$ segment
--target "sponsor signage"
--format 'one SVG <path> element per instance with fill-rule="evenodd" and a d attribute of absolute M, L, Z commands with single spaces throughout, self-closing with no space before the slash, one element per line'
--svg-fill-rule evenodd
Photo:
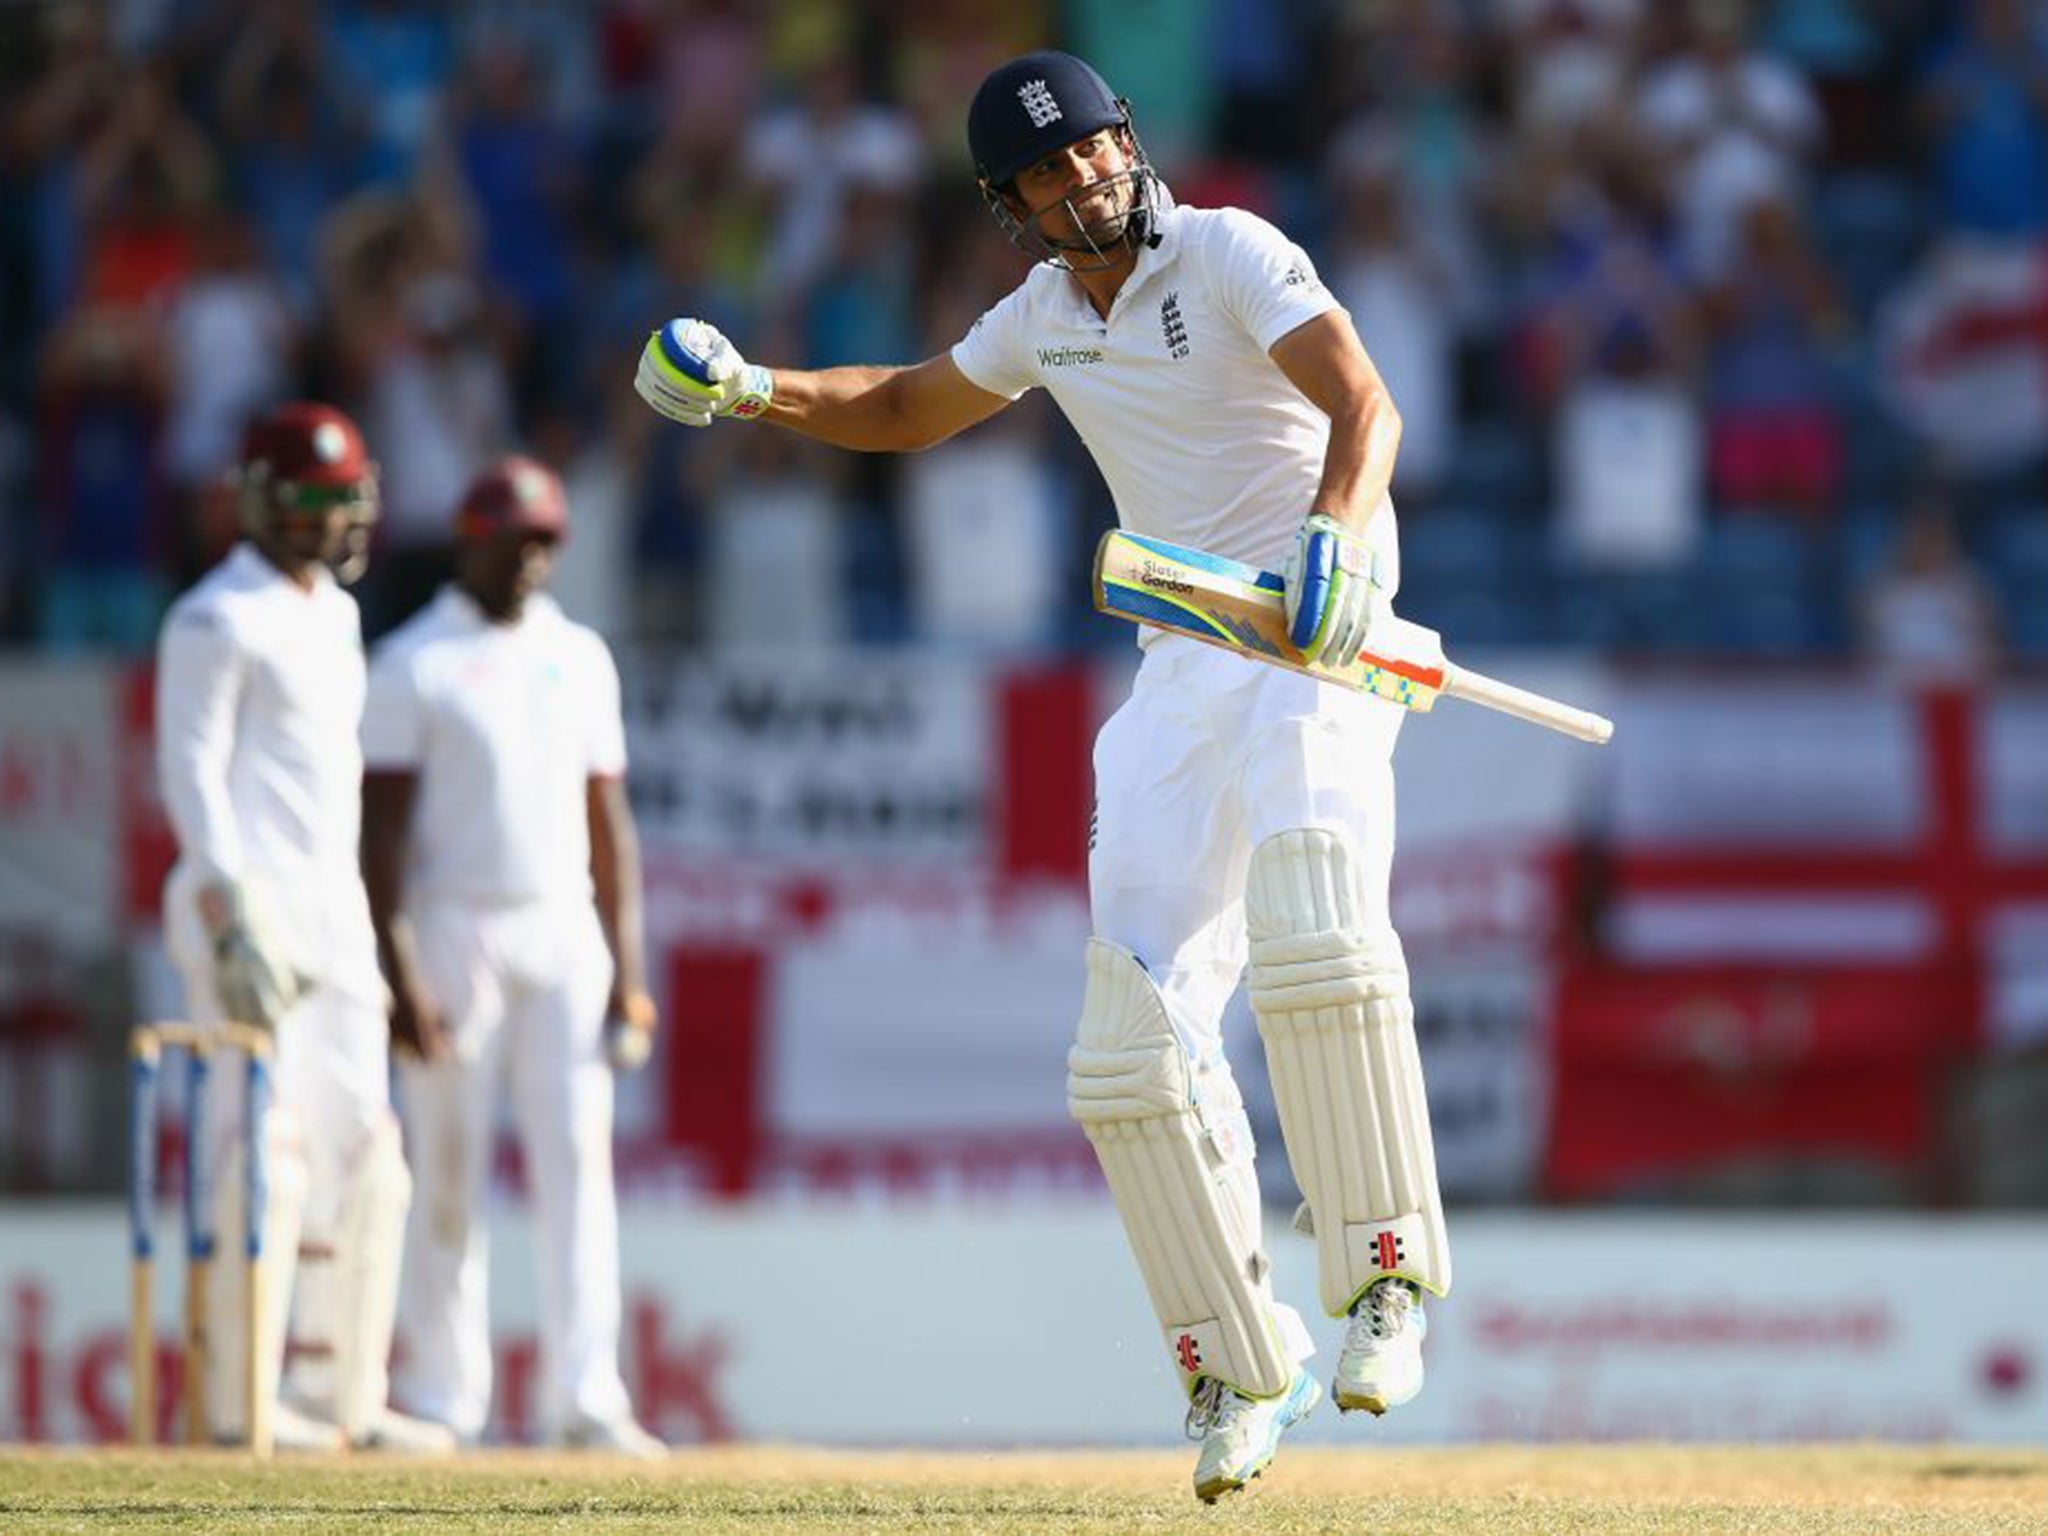
<path fill-rule="evenodd" d="M 1375 1421 L 1321 1410 L 1291 1439 L 1346 1444 L 1551 1440 L 2039 1442 L 2048 1437 L 2048 1328 L 2038 1303 L 2048 1237 L 2036 1220 L 1467 1216 L 1452 1210 L 1458 1282 L 1451 1300 L 1431 1303 L 1430 1382 L 1417 1402 Z M 1112 1211 L 1095 1201 L 989 1206 L 949 1201 L 902 1207 L 644 1205 L 624 1212 L 625 1378 L 646 1421 L 676 1443 L 731 1439 L 951 1446 L 1179 1444 L 1185 1400 Z M 126 1433 L 126 1290 L 121 1211 L 113 1204 L 0 1208 L 0 1441 L 112 1441 Z M 518 1442 L 534 1431 L 535 1253 L 529 1224 L 512 1213 L 493 1221 L 492 1301 L 500 1386 L 494 1434 Z M 1313 1247 L 1275 1222 L 1270 1236 L 1279 1293 L 1303 1306 L 1330 1369 L 1337 1326 L 1316 1315 Z M 175 1413 L 178 1286 L 160 1285 L 163 1422 Z M 1928 1257 L 1969 1282 L 1960 1303 L 1927 1293 Z"/>

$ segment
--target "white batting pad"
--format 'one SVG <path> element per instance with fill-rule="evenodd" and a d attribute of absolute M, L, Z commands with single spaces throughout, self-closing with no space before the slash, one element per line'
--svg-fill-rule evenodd
<path fill-rule="evenodd" d="M 1266 1048 L 1274 1094 L 1293 1171 L 1310 1207 L 1319 1255 L 1321 1301 L 1331 1316 L 1343 1316 L 1371 1284 L 1386 1276 L 1401 1276 L 1440 1296 L 1450 1289 L 1451 1267 L 1405 965 L 1392 930 L 1368 930 L 1354 853 L 1341 834 L 1323 828 L 1280 833 L 1259 845 L 1251 859 L 1246 898 L 1250 961 L 1246 985 Z"/>
<path fill-rule="evenodd" d="M 1155 984 L 1132 953 L 1099 938 L 1087 947 L 1087 984 L 1076 1046 L 1069 1053 L 1069 1108 L 1092 1142 L 1117 1204 L 1170 1352 L 1190 1395 L 1202 1378 L 1213 1377 L 1250 1396 L 1271 1397 L 1288 1389 L 1307 1340 L 1291 1338 L 1272 1301 L 1256 1203 L 1239 1197 L 1250 1181 L 1234 1178 L 1228 1104 L 1206 1113 L 1196 1102 L 1195 1077 Z"/>
<path fill-rule="evenodd" d="M 204 1316 L 206 1339 L 203 1393 L 208 1435 L 218 1443 L 242 1443 L 248 1439 L 247 1319 L 249 1307 L 246 1254 L 247 1152 L 239 1133 L 230 1139 L 214 1173 L 211 1204 L 215 1249 L 207 1271 Z M 263 1355 L 260 1390 L 275 1403 L 284 1355 L 302 1214 L 308 1188 L 307 1168 L 295 1123 L 288 1111 L 273 1108 L 266 1117 L 267 1160 L 261 1284 L 265 1305 L 257 1340 Z"/>
<path fill-rule="evenodd" d="M 403 1237 L 412 1188 L 396 1119 L 387 1115 L 378 1121 L 356 1166 L 345 1197 L 335 1245 L 337 1315 L 334 1319 L 336 1418 L 353 1441 L 362 1439 L 388 1398 L 388 1365 L 396 1315 Z"/>

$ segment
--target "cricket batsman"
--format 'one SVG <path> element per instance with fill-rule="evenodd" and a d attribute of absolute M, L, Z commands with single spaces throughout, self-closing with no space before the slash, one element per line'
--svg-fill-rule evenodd
<path fill-rule="evenodd" d="M 1318 1246 L 1321 1305 L 1345 1325 L 1332 1388 L 1339 1408 L 1381 1413 L 1410 1401 L 1423 1385 L 1424 1292 L 1445 1295 L 1452 1276 L 1402 948 L 1389 918 L 1398 706 L 1175 635 L 1148 630 L 1132 694 L 1099 734 L 1086 995 L 1068 1067 L 1069 1105 L 1096 1148 L 1188 1402 L 1197 1496 L 1210 1502 L 1257 1476 L 1319 1397 L 1306 1325 L 1272 1292 L 1248 1122 L 1221 1040 L 1220 1015 L 1242 974 L 1260 1027 L 1288 1154 Z M 1311 657 L 1351 657 L 1398 584 L 1397 526 L 1387 491 L 1401 433 L 1397 412 L 1348 319 L 1296 244 L 1247 211 L 1176 206 L 1141 149 L 1129 108 L 1083 60 L 1043 51 L 1005 63 L 982 83 L 968 112 L 968 142 L 984 201 L 1007 235 L 1040 263 L 947 353 L 906 368 L 771 369 L 748 362 L 709 324 L 678 318 L 650 337 L 635 382 L 652 408 L 685 425 L 759 418 L 850 449 L 918 451 L 984 420 L 1033 387 L 1048 389 L 1094 455 L 1127 529 L 1284 571 L 1291 637 Z"/>
<path fill-rule="evenodd" d="M 263 1262 L 272 1266 L 260 1335 L 265 1391 L 277 1393 L 289 1317 L 299 1344 L 294 1397 L 276 1409 L 276 1443 L 293 1449 L 449 1450 L 453 1437 L 390 1410 L 385 1386 L 410 1181 L 390 1103 L 383 991 L 357 857 L 362 761 L 356 738 L 366 685 L 358 605 L 341 585 L 362 571 L 377 510 L 377 473 L 354 421 L 328 405 L 298 401 L 277 406 L 251 424 L 235 476 L 242 541 L 169 610 L 159 644 L 155 700 L 159 783 L 180 851 L 164 895 L 166 939 L 194 1022 L 237 1021 L 275 1034 L 276 1100 L 261 1129 L 270 1163 Z M 206 1417 L 216 1440 L 241 1441 L 249 1413 L 239 1319 L 248 1309 L 242 1265 L 213 1264 L 208 1273 Z M 198 1133 L 209 1137 L 214 1232 L 244 1230 L 242 1075 L 212 1073 Z"/>

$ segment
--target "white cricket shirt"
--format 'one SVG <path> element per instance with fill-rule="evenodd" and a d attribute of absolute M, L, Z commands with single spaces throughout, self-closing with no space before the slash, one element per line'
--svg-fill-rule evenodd
<path fill-rule="evenodd" d="M 1268 355 L 1272 344 L 1308 321 L 1338 307 L 1304 252 L 1266 221 L 1242 210 L 1169 206 L 1159 222 L 1159 245 L 1142 249 L 1107 318 L 1099 317 L 1072 274 L 1043 263 L 980 320 L 951 351 L 956 366 L 976 386 L 1012 400 L 1033 386 L 1048 389 L 1105 475 L 1123 527 L 1273 569 L 1280 567 L 1320 485 L 1330 425 L 1326 416 L 1293 386 Z M 1383 501 L 1367 527 L 1385 572 L 1394 573 L 1396 537 L 1391 507 Z"/>
<path fill-rule="evenodd" d="M 364 759 L 371 770 L 410 771 L 420 777 L 410 832 L 405 891 L 407 905 L 448 902 L 495 906 L 550 900 L 588 901 L 592 893 L 586 794 L 589 777 L 622 777 L 627 764 L 618 675 L 609 651 L 597 633 L 572 621 L 544 593 L 531 596 L 516 624 L 493 623 L 461 589 L 450 584 L 423 610 L 379 645 L 372 662 L 362 733 Z"/>
<path fill-rule="evenodd" d="M 161 794 L 181 851 L 171 886 L 180 893 L 221 877 L 252 883 L 302 972 L 375 997 L 382 995 L 358 856 L 361 762 L 357 733 L 366 684 L 358 606 L 322 568 L 309 592 L 296 585 L 244 542 L 171 607 L 161 633 L 156 681 L 156 747 Z"/>

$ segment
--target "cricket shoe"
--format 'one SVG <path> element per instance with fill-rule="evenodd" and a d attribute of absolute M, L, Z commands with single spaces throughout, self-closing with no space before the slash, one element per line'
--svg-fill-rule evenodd
<path fill-rule="evenodd" d="M 1410 1401 L 1420 1392 L 1424 1378 L 1422 1345 L 1427 1333 L 1427 1319 L 1418 1288 L 1405 1281 L 1388 1277 L 1372 1284 L 1352 1309 L 1333 1383 L 1333 1399 L 1342 1412 L 1363 1409 L 1377 1416 Z"/>
<path fill-rule="evenodd" d="M 642 1427 L 628 1412 L 605 1420 L 578 1418 L 554 1438 L 561 1448 L 653 1460 L 665 1458 L 670 1452 L 666 1443 Z"/>
<path fill-rule="evenodd" d="M 351 1441 L 356 1451 L 419 1456 L 452 1455 L 459 1447 L 458 1437 L 452 1429 L 434 1421 L 405 1414 L 387 1406 L 373 1412 L 367 1425 Z"/>
<path fill-rule="evenodd" d="M 1202 1441 L 1194 1476 L 1194 1494 L 1205 1503 L 1213 1503 L 1224 1494 L 1242 1488 L 1270 1465 L 1284 1431 L 1307 1416 L 1321 1397 L 1321 1389 L 1307 1371 L 1299 1370 L 1286 1392 L 1267 1400 L 1247 1397 L 1214 1378 L 1205 1378 L 1197 1388 L 1185 1422 L 1189 1438 Z"/>

